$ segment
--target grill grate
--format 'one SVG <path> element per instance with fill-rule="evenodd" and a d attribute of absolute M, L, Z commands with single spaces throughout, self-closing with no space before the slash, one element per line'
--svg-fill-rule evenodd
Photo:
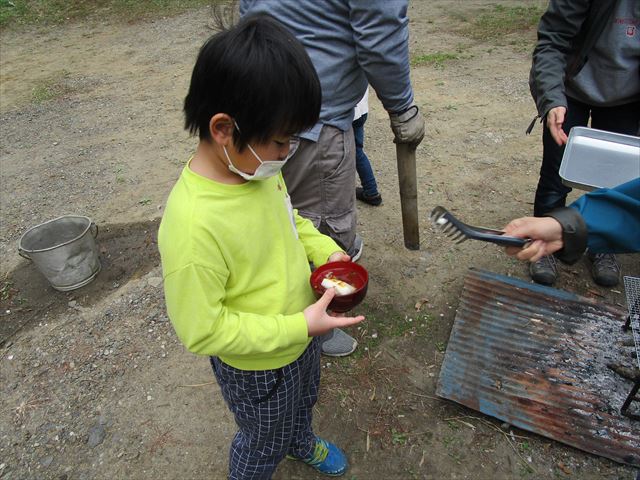
<path fill-rule="evenodd" d="M 624 281 L 626 296 L 629 312 L 629 316 L 625 325 L 625 331 L 631 326 L 636 352 L 636 359 L 640 370 L 640 278 L 636 277 L 625 276 Z M 640 420 L 640 415 L 629 412 L 629 408 L 632 402 L 640 402 L 640 397 L 636 395 L 640 389 L 640 379 L 636 379 L 630 392 L 620 410 L 622 414 L 636 420 Z"/>
<path fill-rule="evenodd" d="M 640 278 L 637 277 L 625 276 L 624 281 L 627 303 L 629 311 L 629 321 L 632 329 L 635 345 L 638 368 L 640 369 Z"/>

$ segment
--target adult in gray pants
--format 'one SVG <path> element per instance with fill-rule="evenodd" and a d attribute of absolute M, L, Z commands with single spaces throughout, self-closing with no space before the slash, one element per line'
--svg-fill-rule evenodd
<path fill-rule="evenodd" d="M 322 90 L 322 104 L 319 122 L 310 130 L 300 133 L 301 141 L 297 150 L 282 171 L 294 206 L 302 216 L 311 220 L 320 231 L 332 237 L 355 261 L 360 257 L 364 243 L 356 231 L 355 185 L 356 181 L 355 146 L 352 125 L 354 108 L 365 92 L 368 84 L 372 86 L 389 115 L 395 142 L 418 145 L 424 136 L 424 120 L 415 103 L 409 76 L 407 0 L 240 0 L 240 15 L 267 14 L 279 21 L 303 43 L 318 73 Z M 337 328 L 326 337 L 322 345 L 322 352 L 327 355 L 339 356 L 348 355 L 356 349 L 357 341 Z"/>

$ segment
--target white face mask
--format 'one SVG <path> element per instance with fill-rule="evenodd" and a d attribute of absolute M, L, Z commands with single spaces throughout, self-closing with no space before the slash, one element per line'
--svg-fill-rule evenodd
<path fill-rule="evenodd" d="M 260 164 L 252 175 L 238 169 L 234 166 L 225 147 L 223 145 L 223 150 L 228 161 L 228 167 L 230 171 L 240 176 L 247 181 L 256 180 L 263 180 L 274 176 L 278 174 L 297 149 L 299 142 L 298 138 L 292 138 L 290 141 L 290 147 L 289 152 L 284 160 L 272 161 L 263 161 L 248 143 L 247 146 L 256 159 L 260 162 Z M 237 124 L 235 124 L 236 128 L 240 130 Z"/>

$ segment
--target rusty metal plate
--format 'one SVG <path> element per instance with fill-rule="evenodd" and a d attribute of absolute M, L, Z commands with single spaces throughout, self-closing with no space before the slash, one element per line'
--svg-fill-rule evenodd
<path fill-rule="evenodd" d="M 471 269 L 465 279 L 463 291 L 438 381 L 437 394 L 518 427 L 624 464 L 640 466 L 640 423 L 620 414 L 620 409 L 634 383 L 612 371 L 612 364 L 635 368 L 633 348 L 628 346 L 632 333 L 623 331 L 626 311 L 566 292 L 485 271 Z"/>

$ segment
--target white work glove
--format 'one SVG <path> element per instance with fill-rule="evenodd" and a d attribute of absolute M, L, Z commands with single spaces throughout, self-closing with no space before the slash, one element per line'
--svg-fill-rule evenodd
<path fill-rule="evenodd" d="M 412 104 L 407 110 L 399 114 L 389 113 L 391 128 L 394 134 L 394 143 L 410 144 L 417 146 L 423 139 L 425 132 L 425 123 L 424 118 L 420 112 L 417 105 Z"/>

